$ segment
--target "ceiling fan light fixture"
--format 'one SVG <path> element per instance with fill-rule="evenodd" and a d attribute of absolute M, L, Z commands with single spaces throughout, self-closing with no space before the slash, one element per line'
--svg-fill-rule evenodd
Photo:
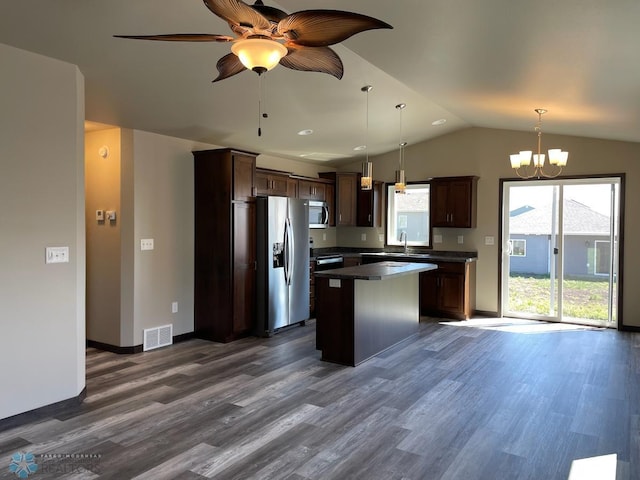
<path fill-rule="evenodd" d="M 249 38 L 237 41 L 231 46 L 232 52 L 236 55 L 244 66 L 248 69 L 254 71 L 259 75 L 274 68 L 288 52 L 287 48 L 277 41 L 266 38 Z"/>

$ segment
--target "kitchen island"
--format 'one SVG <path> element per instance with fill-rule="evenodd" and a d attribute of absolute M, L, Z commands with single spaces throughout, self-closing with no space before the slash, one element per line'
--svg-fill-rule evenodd
<path fill-rule="evenodd" d="M 322 360 L 351 366 L 355 366 L 416 334 L 419 326 L 419 273 L 436 269 L 436 265 L 428 263 L 385 261 L 376 263 L 336 269 L 315 273 L 316 305 L 316 347 L 322 351 Z"/>

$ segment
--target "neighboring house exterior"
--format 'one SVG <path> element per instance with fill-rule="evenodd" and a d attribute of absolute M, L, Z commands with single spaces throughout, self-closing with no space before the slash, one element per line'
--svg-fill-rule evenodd
<path fill-rule="evenodd" d="M 610 216 L 602 214 L 575 200 L 569 199 L 564 202 L 564 277 L 591 277 L 609 274 L 610 264 Z M 510 241 L 512 252 L 510 256 L 510 272 L 543 275 L 548 275 L 550 271 L 551 250 L 557 245 L 552 238 L 552 233 L 557 234 L 557 228 L 553 232 L 552 225 L 552 209 L 548 207 L 533 207 L 528 205 L 511 210 L 509 222 Z"/>

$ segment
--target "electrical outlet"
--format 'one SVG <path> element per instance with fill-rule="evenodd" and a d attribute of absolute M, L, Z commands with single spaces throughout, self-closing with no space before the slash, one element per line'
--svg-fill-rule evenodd
<path fill-rule="evenodd" d="M 459 244 L 463 244 L 464 242 L 464 236 L 462 235 L 458 235 L 457 238 L 457 243 Z"/>
<path fill-rule="evenodd" d="M 493 236 L 485 236 L 485 245 L 494 245 L 495 241 Z"/>
<path fill-rule="evenodd" d="M 177 313 L 178 311 L 178 303 L 177 301 L 173 301 L 171 305 L 171 312 L 173 313 Z"/>
<path fill-rule="evenodd" d="M 154 239 L 141 239 L 141 250 L 154 250 Z"/>
<path fill-rule="evenodd" d="M 384 234 L 378 234 L 378 241 L 382 243 L 384 242 Z"/>
<path fill-rule="evenodd" d="M 323 233 L 322 236 L 322 240 L 325 241 L 327 240 L 327 236 L 326 233 Z"/>
<path fill-rule="evenodd" d="M 45 252 L 45 261 L 47 264 L 58 263 L 69 263 L 69 249 L 68 245 L 63 247 L 46 247 Z"/>
<path fill-rule="evenodd" d="M 366 241 L 367 237 L 366 233 L 362 233 L 361 236 L 361 241 Z"/>
<path fill-rule="evenodd" d="M 438 234 L 437 234 L 433 236 L 434 244 L 439 244 L 443 242 L 443 240 L 442 235 Z"/>

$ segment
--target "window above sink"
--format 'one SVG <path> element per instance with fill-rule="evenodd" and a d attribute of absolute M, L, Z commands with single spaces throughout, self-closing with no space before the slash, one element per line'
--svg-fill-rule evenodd
<path fill-rule="evenodd" d="M 386 244 L 393 246 L 404 246 L 404 232 L 407 237 L 407 247 L 431 247 L 430 204 L 430 184 L 426 182 L 414 182 L 406 184 L 406 190 L 404 194 L 396 194 L 394 184 L 387 184 L 387 205 Z"/>

